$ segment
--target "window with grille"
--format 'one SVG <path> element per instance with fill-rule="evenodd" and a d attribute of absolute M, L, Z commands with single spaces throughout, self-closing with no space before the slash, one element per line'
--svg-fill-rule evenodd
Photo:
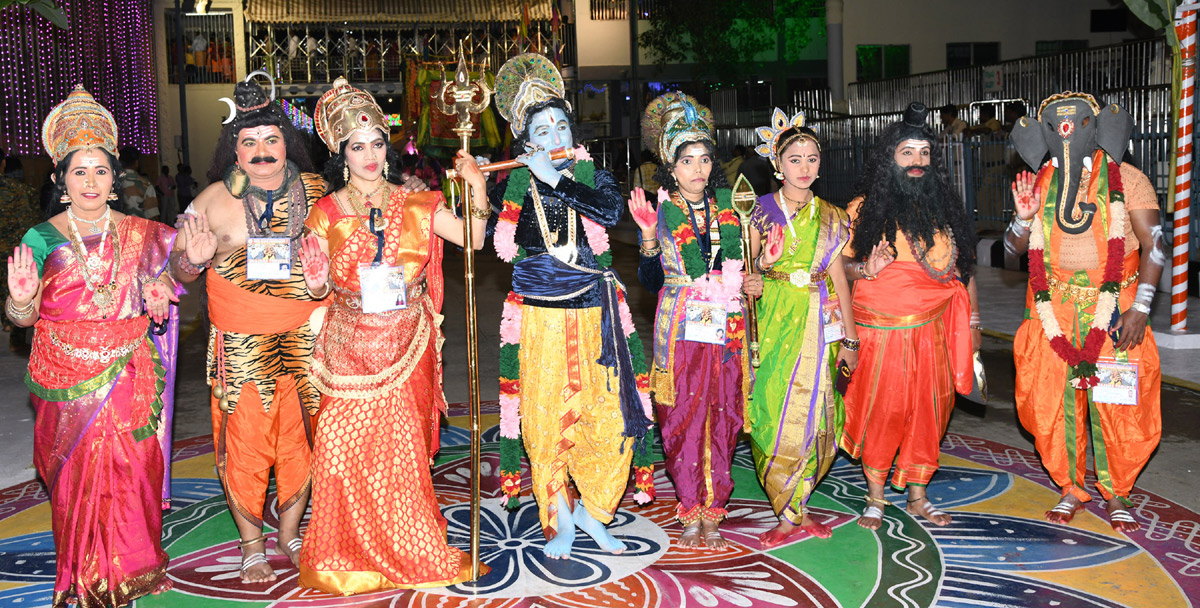
<path fill-rule="evenodd" d="M 856 54 L 857 76 L 858 81 L 876 80 L 910 75 L 910 45 L 858 45 Z"/>
<path fill-rule="evenodd" d="M 183 34 L 182 47 L 177 44 L 177 30 L 176 11 L 167 9 L 164 13 L 166 54 L 169 64 L 168 71 L 169 83 L 179 84 L 178 59 L 183 54 L 185 82 L 189 84 L 204 83 L 233 83 L 234 77 L 233 16 L 231 12 L 210 12 L 206 14 L 183 14 L 180 19 Z"/>

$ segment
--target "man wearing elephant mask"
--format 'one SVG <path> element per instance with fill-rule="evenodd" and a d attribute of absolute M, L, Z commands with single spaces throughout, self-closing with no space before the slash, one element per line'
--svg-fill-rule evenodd
<path fill-rule="evenodd" d="M 1091 95 L 1065 92 L 1043 101 L 1036 120 L 1024 116 L 1017 121 L 1011 137 L 1021 157 L 1039 173 L 1022 172 L 1012 186 L 1017 212 L 1005 235 L 1005 249 L 1014 254 L 1029 253 L 1030 278 L 1025 319 L 1015 338 L 1016 404 L 1022 425 L 1034 435 L 1036 447 L 1045 468 L 1062 492 L 1061 501 L 1044 515 L 1051 523 L 1068 523 L 1091 497 L 1085 488 L 1088 432 L 1092 441 L 1098 489 L 1105 500 L 1112 528 L 1126 533 L 1141 528 L 1127 510 L 1132 485 L 1158 444 L 1161 433 L 1159 355 L 1146 321 L 1165 258 L 1156 193 L 1145 175 L 1122 159 L 1133 129 L 1133 117 L 1114 104 L 1101 109 Z M 1132 386 L 1122 387 L 1108 378 L 1137 378 Z"/>

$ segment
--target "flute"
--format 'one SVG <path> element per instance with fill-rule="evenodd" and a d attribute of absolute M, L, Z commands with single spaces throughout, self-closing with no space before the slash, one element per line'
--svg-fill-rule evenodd
<path fill-rule="evenodd" d="M 517 159 L 508 160 L 491 163 L 479 166 L 479 170 L 486 175 L 493 172 L 514 169 L 525 165 Z M 565 148 L 553 151 L 548 155 L 551 160 L 575 159 L 575 148 Z M 446 172 L 447 179 L 455 179 L 459 177 L 458 172 L 454 169 L 448 169 Z"/>

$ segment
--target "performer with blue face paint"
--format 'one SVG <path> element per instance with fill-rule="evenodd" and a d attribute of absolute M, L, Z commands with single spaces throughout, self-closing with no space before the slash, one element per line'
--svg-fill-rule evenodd
<path fill-rule="evenodd" d="M 637 469 L 637 500 L 649 502 L 654 492 L 646 442 L 650 414 L 645 357 L 624 298 L 624 287 L 612 269 L 606 228 L 616 225 L 625 203 L 618 182 L 609 171 L 597 168 L 581 147 L 574 160 L 551 161 L 550 153 L 574 147 L 573 121 L 558 70 L 542 55 L 524 54 L 507 61 L 496 75 L 496 106 L 510 124 L 522 165 L 491 190 L 495 248 L 501 259 L 514 263 L 513 288 L 505 302 L 501 329 L 501 477 L 509 508 L 519 506 L 521 442 L 527 454 L 548 556 L 555 559 L 569 558 L 578 527 L 606 551 L 620 554 L 626 547 L 606 529 L 626 489 L 631 461 Z M 475 163 L 471 158 L 457 159 L 459 171 Z"/>

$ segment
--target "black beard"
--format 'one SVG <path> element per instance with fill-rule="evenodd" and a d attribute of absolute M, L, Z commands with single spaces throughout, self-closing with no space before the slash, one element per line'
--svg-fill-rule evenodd
<path fill-rule="evenodd" d="M 271 156 L 259 156 L 251 159 L 250 162 L 252 164 L 273 164 L 278 162 L 278 158 Z"/>
<path fill-rule="evenodd" d="M 915 237 L 928 243 L 934 231 L 946 227 L 949 223 L 946 211 L 947 201 L 941 199 L 935 177 L 932 173 L 931 167 L 925 167 L 922 175 L 918 177 L 908 174 L 908 169 L 895 164 L 891 173 L 892 187 L 895 194 L 890 200 L 892 213 L 896 220 L 898 228 L 911 237 Z"/>

